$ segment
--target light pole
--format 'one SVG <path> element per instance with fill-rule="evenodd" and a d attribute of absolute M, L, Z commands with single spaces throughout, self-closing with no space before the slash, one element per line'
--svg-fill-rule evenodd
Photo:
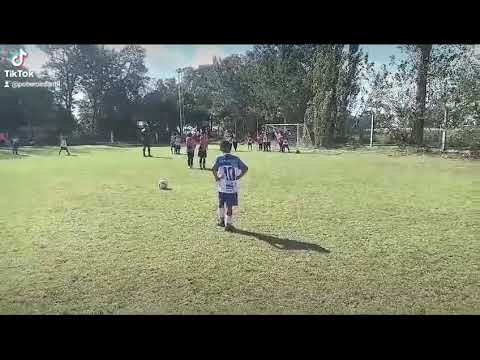
<path fill-rule="evenodd" d="M 183 69 L 179 68 L 177 69 L 178 77 L 178 88 L 179 106 L 179 110 L 180 130 L 180 136 L 184 135 L 183 134 L 183 101 L 181 89 L 182 73 Z"/>

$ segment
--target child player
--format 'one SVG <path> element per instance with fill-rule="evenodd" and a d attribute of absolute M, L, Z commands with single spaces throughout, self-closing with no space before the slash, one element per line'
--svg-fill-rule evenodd
<path fill-rule="evenodd" d="M 248 134 L 247 142 L 248 146 L 248 150 L 253 150 L 253 140 L 251 136 L 249 135 Z"/>
<path fill-rule="evenodd" d="M 176 133 L 173 133 L 171 136 L 170 143 L 171 149 L 171 153 L 173 154 L 175 150 Z"/>
<path fill-rule="evenodd" d="M 206 169 L 205 165 L 206 161 L 208 146 L 208 135 L 206 131 L 204 131 L 200 137 L 199 144 L 198 154 L 199 160 L 200 169 Z"/>
<path fill-rule="evenodd" d="M 181 147 L 181 143 L 182 139 L 180 134 L 177 134 L 175 140 L 175 154 L 180 154 Z"/>
<path fill-rule="evenodd" d="M 285 149 L 287 149 L 289 153 L 290 151 L 287 137 L 284 137 L 283 140 L 283 151 L 284 153 Z"/>
<path fill-rule="evenodd" d="M 266 131 L 263 135 L 263 151 L 268 151 L 268 137 Z"/>
<path fill-rule="evenodd" d="M 257 136 L 258 150 L 261 151 L 263 150 L 263 138 L 262 134 L 258 134 Z"/>
<path fill-rule="evenodd" d="M 66 137 L 62 136 L 61 135 L 60 140 L 61 140 L 59 154 L 59 156 L 64 149 L 70 157 L 70 155 L 71 155 L 68 148 L 67 143 Z"/>
<path fill-rule="evenodd" d="M 236 156 L 230 154 L 231 148 L 229 141 L 223 141 L 220 145 L 220 150 L 225 154 L 218 156 L 212 169 L 214 177 L 217 183 L 218 189 L 219 208 L 218 211 L 218 226 L 225 227 L 225 231 L 235 231 L 232 222 L 233 206 L 238 206 L 238 181 L 248 172 L 248 167 Z M 225 214 L 225 207 L 227 208 Z"/>
<path fill-rule="evenodd" d="M 14 136 L 11 142 L 12 147 L 12 151 L 13 155 L 19 155 L 18 153 L 19 145 L 20 141 L 18 137 Z"/>
<path fill-rule="evenodd" d="M 195 136 L 190 133 L 187 135 L 186 142 L 187 157 L 188 167 L 191 169 L 193 166 L 194 155 L 196 146 Z"/>

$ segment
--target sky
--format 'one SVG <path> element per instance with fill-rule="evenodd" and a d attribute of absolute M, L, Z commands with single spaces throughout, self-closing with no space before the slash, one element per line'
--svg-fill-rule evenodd
<path fill-rule="evenodd" d="M 149 71 L 149 76 L 159 79 L 175 77 L 177 68 L 190 66 L 195 67 L 199 65 L 212 63 L 213 56 L 224 57 L 234 54 L 241 54 L 254 47 L 251 45 L 197 45 L 142 45 L 146 50 L 146 64 Z M 361 45 L 364 50 L 368 52 L 370 61 L 374 62 L 378 65 L 389 63 L 389 57 L 394 54 L 396 57 L 403 56 L 397 46 L 399 45 Z M 33 71 L 40 71 L 43 65 L 47 60 L 45 55 L 36 45 L 27 45 L 26 51 L 29 53 L 26 66 Z M 110 48 L 120 49 L 126 45 L 105 45 Z"/>

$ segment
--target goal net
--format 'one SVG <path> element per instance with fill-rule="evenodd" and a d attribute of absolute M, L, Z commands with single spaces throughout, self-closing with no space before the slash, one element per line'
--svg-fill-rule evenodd
<path fill-rule="evenodd" d="M 312 148 L 312 143 L 309 131 L 307 127 L 302 123 L 296 123 L 294 124 L 265 124 L 262 130 L 267 133 L 269 137 L 272 141 L 272 145 L 276 146 L 277 150 L 279 147 L 277 137 L 281 134 L 283 138 L 288 140 L 289 147 L 298 149 L 301 148 Z"/>

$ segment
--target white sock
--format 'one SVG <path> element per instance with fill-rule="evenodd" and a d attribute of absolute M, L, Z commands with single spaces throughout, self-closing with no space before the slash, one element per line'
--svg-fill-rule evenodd
<path fill-rule="evenodd" d="M 219 221 L 225 220 L 224 219 L 225 213 L 224 208 L 220 208 L 218 209 L 218 213 Z"/>
<path fill-rule="evenodd" d="M 225 223 L 229 225 L 232 225 L 232 216 L 226 215 L 225 218 Z"/>

